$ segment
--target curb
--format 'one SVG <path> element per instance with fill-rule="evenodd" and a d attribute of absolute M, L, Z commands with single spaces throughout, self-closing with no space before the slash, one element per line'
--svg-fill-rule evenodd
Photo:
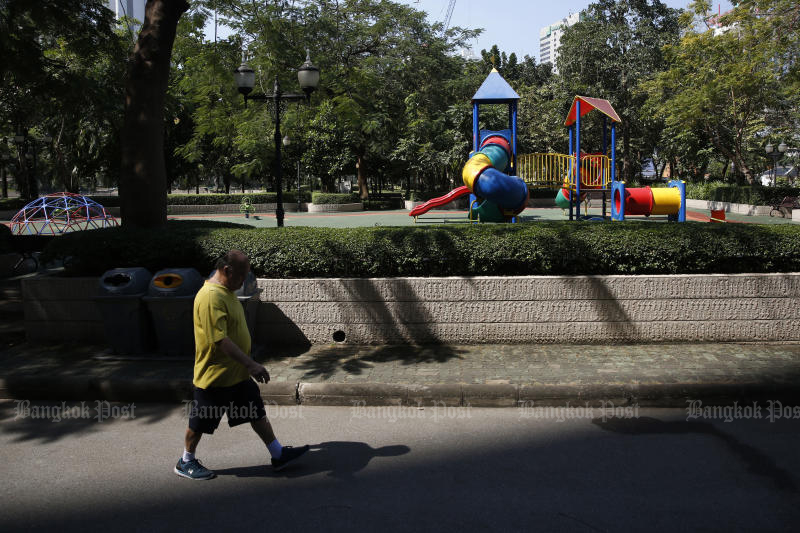
<path fill-rule="evenodd" d="M 267 405 L 344 406 L 403 406 L 480 407 L 583 406 L 601 407 L 628 406 L 686 408 L 690 402 L 699 400 L 705 404 L 719 405 L 770 400 L 786 403 L 800 403 L 800 385 L 789 383 L 708 383 L 594 384 L 433 384 L 429 385 L 409 384 L 273 382 L 259 385 L 262 397 Z M 185 380 L 119 379 L 70 377 L 58 378 L 26 375 L 0 379 L 0 399 L 54 401 L 102 400 L 176 403 L 191 399 L 191 381 Z"/>

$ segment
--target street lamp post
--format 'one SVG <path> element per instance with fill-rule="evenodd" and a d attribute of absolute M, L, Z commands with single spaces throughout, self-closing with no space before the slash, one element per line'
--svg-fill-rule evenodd
<path fill-rule="evenodd" d="M 300 164 L 300 159 L 298 155 L 296 162 L 297 176 L 297 211 L 300 212 L 301 210 L 301 187 Z M 283 139 L 283 145 L 288 148 L 291 145 L 292 141 L 288 134 Z M 297 149 L 296 152 L 300 152 Z"/>
<path fill-rule="evenodd" d="M 284 217 L 282 187 L 281 147 L 282 141 L 280 126 L 281 105 L 282 101 L 310 101 L 311 94 L 318 86 L 321 71 L 311 63 L 309 50 L 306 50 L 307 54 L 306 61 L 298 70 L 298 81 L 303 93 L 283 93 L 276 75 L 272 94 L 251 94 L 255 83 L 255 72 L 245 61 L 233 72 L 239 92 L 243 95 L 246 106 L 248 100 L 259 100 L 272 102 L 275 114 L 275 131 L 274 131 L 277 197 L 276 218 L 278 227 L 284 227 Z"/>
<path fill-rule="evenodd" d="M 777 170 L 777 163 L 783 156 L 787 149 L 787 145 L 782 141 L 778 146 L 776 151 L 772 144 L 768 143 L 765 148 L 765 152 L 771 157 L 773 161 L 772 172 L 772 186 L 776 186 Z"/>

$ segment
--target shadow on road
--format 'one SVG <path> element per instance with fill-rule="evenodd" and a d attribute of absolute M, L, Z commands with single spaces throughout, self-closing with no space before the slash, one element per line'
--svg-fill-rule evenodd
<path fill-rule="evenodd" d="M 731 452 L 740 459 L 748 471 L 756 475 L 769 478 L 779 490 L 795 493 L 799 492 L 798 487 L 788 472 L 778 466 L 773 459 L 754 447 L 743 443 L 731 435 L 720 430 L 710 422 L 690 421 L 665 421 L 648 417 L 639 418 L 624 418 L 594 419 L 592 423 L 607 431 L 629 435 L 668 434 L 672 435 L 689 434 L 699 434 L 711 436 L 723 442 Z"/>
<path fill-rule="evenodd" d="M 364 442 L 338 441 L 333 441 L 312 445 L 310 452 L 297 462 L 278 472 L 273 471 L 271 466 L 261 465 L 213 470 L 219 476 L 232 476 L 244 478 L 253 477 L 275 477 L 298 478 L 326 472 L 328 476 L 340 479 L 348 479 L 364 469 L 374 457 L 394 457 L 410 453 L 410 447 L 403 445 L 396 445 L 374 448 Z"/>

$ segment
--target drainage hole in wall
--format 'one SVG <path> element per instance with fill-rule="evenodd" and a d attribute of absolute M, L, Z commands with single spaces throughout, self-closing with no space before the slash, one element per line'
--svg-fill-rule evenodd
<path fill-rule="evenodd" d="M 342 342 L 345 340 L 346 336 L 345 332 L 341 330 L 337 330 L 332 334 L 333 341 L 337 342 Z"/>

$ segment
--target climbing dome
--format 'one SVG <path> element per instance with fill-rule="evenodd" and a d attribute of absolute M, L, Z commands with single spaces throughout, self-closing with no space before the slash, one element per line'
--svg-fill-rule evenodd
<path fill-rule="evenodd" d="M 29 203 L 15 215 L 11 222 L 11 230 L 13 234 L 22 235 L 56 235 L 72 231 L 110 227 L 119 225 L 116 219 L 108 214 L 102 205 L 87 197 L 69 192 L 60 192 L 43 196 Z"/>

